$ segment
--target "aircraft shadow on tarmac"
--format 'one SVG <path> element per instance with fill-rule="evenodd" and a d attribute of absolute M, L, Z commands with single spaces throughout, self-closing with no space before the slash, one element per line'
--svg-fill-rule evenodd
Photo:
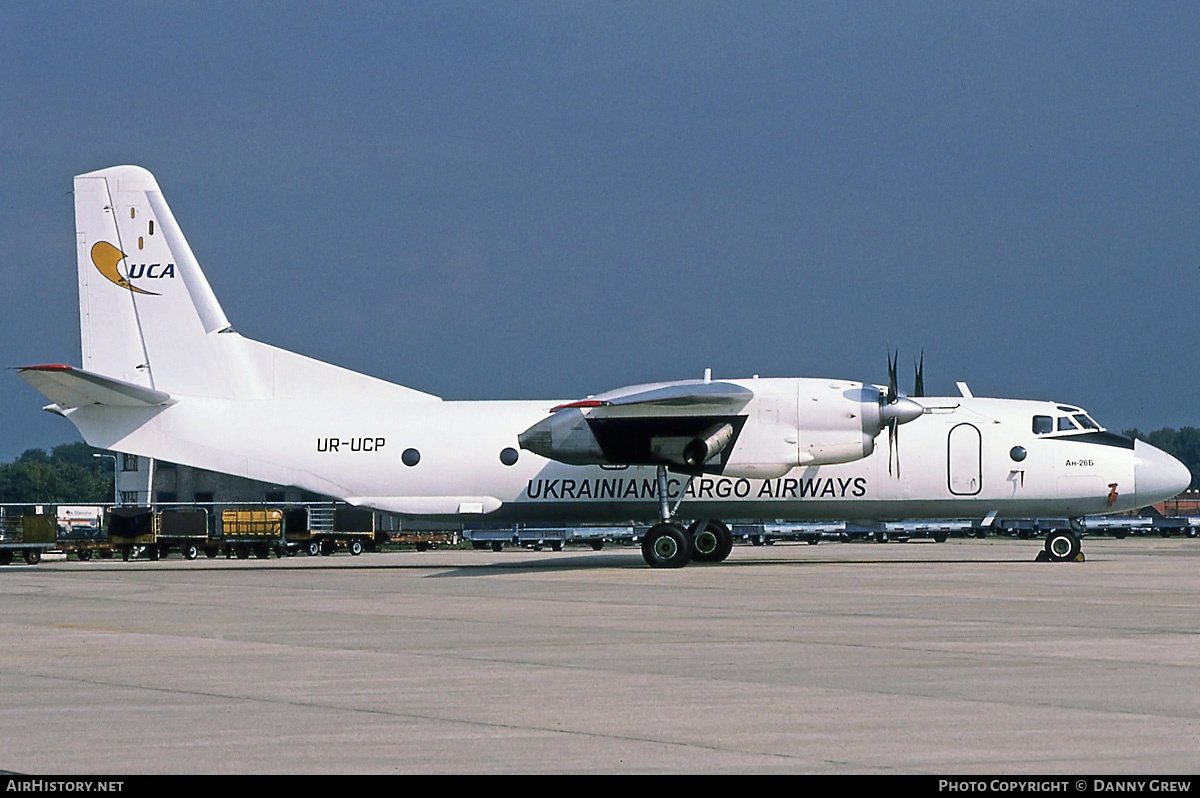
<path fill-rule="evenodd" d="M 300 573 L 313 570 L 384 570 L 429 571 L 432 578 L 500 576 L 515 572 L 552 572 L 645 569 L 645 565 L 637 549 L 609 553 L 549 554 L 543 557 L 507 557 L 502 553 L 482 553 L 478 562 L 449 564 L 434 562 L 416 555 L 376 555 L 361 559 L 340 558 L 315 562 L 304 560 L 293 563 L 274 561 L 231 561 L 227 563 L 200 564 L 163 562 L 91 562 L 71 570 L 126 573 L 180 571 L 208 572 L 289 571 Z M 1026 560 L 1000 556 L 990 557 L 870 557 L 843 558 L 802 556 L 800 548 L 796 557 L 739 556 L 717 563 L 694 563 L 688 569 L 830 566 L 885 567 L 920 565 L 1008 564 L 1021 565 L 1034 562 L 1034 552 Z M 42 563 L 40 571 L 60 570 L 55 563 Z"/>

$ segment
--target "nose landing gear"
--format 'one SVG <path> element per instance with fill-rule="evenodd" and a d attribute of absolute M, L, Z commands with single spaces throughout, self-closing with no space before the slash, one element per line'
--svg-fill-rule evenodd
<path fill-rule="evenodd" d="M 1081 562 L 1085 560 L 1082 550 L 1080 531 L 1074 528 L 1053 530 L 1047 534 L 1044 550 L 1037 557 L 1037 561 L 1063 562 L 1074 561 Z"/>

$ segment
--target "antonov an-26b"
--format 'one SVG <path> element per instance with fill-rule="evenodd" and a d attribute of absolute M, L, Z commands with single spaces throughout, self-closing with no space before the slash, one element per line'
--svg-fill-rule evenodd
<path fill-rule="evenodd" d="M 136 166 L 118 166 L 78 176 L 74 180 L 82 366 L 45 365 L 22 368 L 19 375 L 52 401 L 47 408 L 68 418 L 92 445 L 303 489 L 402 516 L 465 521 L 585 523 L 658 521 L 643 537 L 642 554 L 651 567 L 725 560 L 732 546 L 728 519 L 815 519 L 892 520 L 912 518 L 1080 517 L 1141 507 L 1173 496 L 1190 484 L 1190 473 L 1179 461 L 1153 446 L 1106 431 L 1082 408 L 1059 403 L 959 396 L 927 397 L 919 385 L 910 398 L 898 394 L 893 359 L 887 387 L 821 378 L 701 379 L 632 386 L 573 401 L 450 401 L 250 340 L 234 332 L 151 173 Z M 1054 561 L 1078 558 L 1080 537 L 1068 530 L 1049 536 L 1045 551 Z M 886 429 L 888 446 L 875 446 Z"/>

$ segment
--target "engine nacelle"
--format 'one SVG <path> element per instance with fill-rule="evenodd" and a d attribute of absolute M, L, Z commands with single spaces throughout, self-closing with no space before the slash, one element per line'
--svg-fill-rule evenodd
<path fill-rule="evenodd" d="M 665 465 L 684 472 L 707 472 L 759 478 L 780 477 L 794 468 L 851 462 L 873 454 L 876 437 L 889 425 L 907 423 L 924 412 L 914 401 L 896 396 L 890 403 L 879 389 L 858 383 L 813 379 L 758 379 L 739 382 L 733 386 L 752 399 L 738 395 L 736 408 L 720 399 L 685 402 L 676 400 L 621 406 L 594 400 L 562 406 L 518 436 L 520 446 L 548 458 L 572 465 Z M 665 388 L 655 387 L 655 396 L 663 395 Z"/>

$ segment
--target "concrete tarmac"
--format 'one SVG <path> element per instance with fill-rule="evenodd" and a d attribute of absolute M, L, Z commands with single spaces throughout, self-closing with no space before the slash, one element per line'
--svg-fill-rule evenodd
<path fill-rule="evenodd" d="M 1035 563 L 1041 542 L 997 539 L 877 544 L 738 546 L 725 564 L 651 571 L 634 548 L 551 552 L 462 550 L 260 560 L 48 562 L 0 568 L 0 770 L 33 774 L 240 773 L 651 773 L 1184 774 L 1200 768 L 1200 540 L 1085 539 L 1086 563 Z"/>

